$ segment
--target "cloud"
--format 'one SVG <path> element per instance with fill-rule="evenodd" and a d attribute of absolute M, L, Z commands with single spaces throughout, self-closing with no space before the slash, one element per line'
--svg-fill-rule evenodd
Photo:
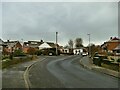
<path fill-rule="evenodd" d="M 91 35 L 91 42 L 95 42 L 97 43 L 105 40 L 112 36 L 116 36 L 118 31 L 118 26 L 117 24 L 118 20 L 118 16 L 117 9 L 118 11 L 117 3 L 113 2 L 106 3 L 102 3 L 94 2 L 95 3 L 90 2 L 82 3 L 84 2 L 74 3 L 76 2 L 71 3 L 67 3 L 63 2 L 59 3 L 45 3 L 41 2 L 37 3 L 31 2 L 24 3 L 26 2 L 13 3 L 9 3 L 5 2 L 4 4 L 3 2 L 3 38 L 6 39 L 16 39 L 20 40 L 22 38 L 25 40 L 38 40 L 43 39 L 47 41 L 55 41 L 55 32 L 57 31 L 59 32 L 59 36 L 58 38 L 60 43 L 65 45 L 69 39 L 76 39 L 74 38 L 79 37 L 83 38 L 84 43 L 87 44 L 88 40 L 88 38 L 87 34 L 90 33 Z"/>

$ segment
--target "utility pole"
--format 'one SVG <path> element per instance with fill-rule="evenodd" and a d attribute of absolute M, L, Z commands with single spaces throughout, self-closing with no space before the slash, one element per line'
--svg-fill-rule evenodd
<path fill-rule="evenodd" d="M 89 36 L 89 58 L 91 56 L 91 52 L 90 43 L 90 34 L 86 34 Z"/>
<path fill-rule="evenodd" d="M 58 36 L 58 32 L 56 32 L 56 55 L 58 55 L 58 47 L 57 46 L 58 38 L 57 34 Z"/>

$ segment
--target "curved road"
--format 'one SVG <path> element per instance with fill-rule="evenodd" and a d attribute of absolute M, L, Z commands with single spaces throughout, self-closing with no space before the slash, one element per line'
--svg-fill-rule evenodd
<path fill-rule="evenodd" d="M 30 88 L 118 88 L 118 79 L 114 77 L 108 75 L 93 71 L 94 70 L 88 70 L 79 65 L 79 61 L 81 57 L 82 56 L 76 55 L 78 56 L 46 56 L 44 61 L 39 61 L 35 64 L 29 69 L 29 84 Z"/>

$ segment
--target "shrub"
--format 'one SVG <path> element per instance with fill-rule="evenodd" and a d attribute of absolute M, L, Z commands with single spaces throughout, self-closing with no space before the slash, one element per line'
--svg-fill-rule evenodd
<path fill-rule="evenodd" d="M 43 53 L 41 52 L 43 51 L 39 50 L 34 53 L 37 55 L 41 55 Z"/>
<path fill-rule="evenodd" d="M 9 58 L 8 54 L 7 56 L 2 56 L 2 60 L 7 59 Z"/>
<path fill-rule="evenodd" d="M 27 54 L 34 55 L 36 52 L 35 48 L 30 47 L 27 52 L 29 53 Z"/>
<path fill-rule="evenodd" d="M 18 56 L 25 56 L 25 54 L 21 51 L 23 50 L 15 50 L 13 54 L 13 56 L 17 57 Z"/>
<path fill-rule="evenodd" d="M 120 59 L 118 59 L 117 62 L 120 62 Z"/>
<path fill-rule="evenodd" d="M 13 58 L 13 54 L 10 54 L 9 59 L 12 60 Z"/>

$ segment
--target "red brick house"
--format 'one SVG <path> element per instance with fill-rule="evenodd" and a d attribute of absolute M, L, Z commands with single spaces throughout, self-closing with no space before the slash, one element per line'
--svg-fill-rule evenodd
<path fill-rule="evenodd" d="M 104 52 L 113 53 L 113 51 L 118 45 L 119 47 L 120 42 L 120 39 L 116 37 L 112 38 L 112 36 L 109 41 L 103 42 L 105 43 L 101 45 L 102 51 L 100 52 Z"/>
<path fill-rule="evenodd" d="M 34 49 L 36 52 L 39 48 L 38 47 L 44 42 L 42 41 L 27 41 L 29 42 L 24 42 L 23 47 L 23 51 L 24 53 L 28 53 L 29 49 Z"/>
<path fill-rule="evenodd" d="M 22 50 L 22 46 L 20 42 L 18 41 L 9 41 L 9 40 L 6 42 L 3 43 L 7 46 L 5 47 L 4 48 L 4 53 L 5 51 L 8 55 L 9 54 L 15 51 L 16 50 Z"/>

